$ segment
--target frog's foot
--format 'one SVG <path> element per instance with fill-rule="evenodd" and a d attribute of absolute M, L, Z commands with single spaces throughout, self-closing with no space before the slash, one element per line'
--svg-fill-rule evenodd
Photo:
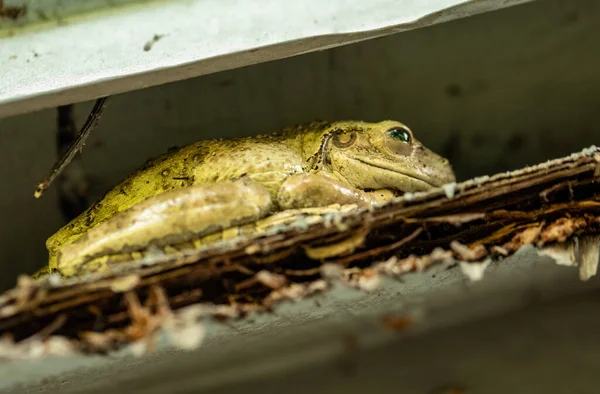
<path fill-rule="evenodd" d="M 299 209 L 304 208 L 329 206 L 335 204 L 347 205 L 348 204 L 355 204 L 361 206 L 368 206 L 388 201 L 393 198 L 393 193 L 387 189 L 383 189 L 367 192 L 355 189 L 335 179 L 325 176 L 317 174 L 308 174 L 304 173 L 294 175 L 286 179 L 279 191 L 277 198 L 279 206 L 283 209 Z"/>
<path fill-rule="evenodd" d="M 371 204 L 384 204 L 391 201 L 397 197 L 398 192 L 395 192 L 389 189 L 378 189 L 370 191 L 366 192 L 363 192 L 363 195 L 369 200 Z"/>
<path fill-rule="evenodd" d="M 58 270 L 63 274 L 80 271 L 80 266 L 88 261 L 104 255 L 127 253 L 146 249 L 150 245 L 162 246 L 174 243 L 184 242 L 231 227 L 253 222 L 266 216 L 272 209 L 272 199 L 267 189 L 257 182 L 246 177 L 235 181 L 227 181 L 204 185 L 197 185 L 169 191 L 150 198 L 100 224 L 72 243 L 64 246 L 59 252 L 57 262 Z"/>
<path fill-rule="evenodd" d="M 51 272 L 51 270 L 49 266 L 47 265 L 37 271 L 31 275 L 32 277 L 33 278 L 39 281 L 43 281 Z"/>

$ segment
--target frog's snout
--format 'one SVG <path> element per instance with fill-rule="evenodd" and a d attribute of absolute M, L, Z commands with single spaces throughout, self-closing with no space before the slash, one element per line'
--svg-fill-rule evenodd
<path fill-rule="evenodd" d="M 439 172 L 439 177 L 438 184 L 435 186 L 441 186 L 449 183 L 453 183 L 456 182 L 456 177 L 453 168 L 448 159 L 443 158 L 443 164 Z"/>
<path fill-rule="evenodd" d="M 452 166 L 449 160 L 431 151 L 425 150 L 420 158 L 422 167 L 421 169 L 422 173 L 428 181 L 428 183 L 435 187 L 440 187 L 443 185 L 456 182 L 456 177 Z"/>

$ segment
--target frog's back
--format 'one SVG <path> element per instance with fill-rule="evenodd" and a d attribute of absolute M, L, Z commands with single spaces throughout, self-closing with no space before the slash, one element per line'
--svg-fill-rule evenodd
<path fill-rule="evenodd" d="M 200 141 L 168 152 L 147 162 L 143 166 L 105 194 L 102 198 L 48 239 L 46 244 L 53 261 L 53 253 L 63 244 L 74 241 L 86 231 L 100 223 L 148 198 L 170 190 L 194 185 L 211 183 L 248 176 L 258 181 L 274 194 L 286 177 L 302 171 L 302 158 L 296 136 L 288 131 L 268 135 L 230 140 L 214 140 Z"/>

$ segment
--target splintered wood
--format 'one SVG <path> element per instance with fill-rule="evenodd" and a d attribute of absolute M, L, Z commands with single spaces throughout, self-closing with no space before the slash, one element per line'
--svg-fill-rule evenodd
<path fill-rule="evenodd" d="M 201 248 L 176 249 L 177 254 L 156 250 L 147 253 L 138 261 L 116 265 L 110 272 L 66 280 L 50 276 L 43 284 L 22 276 L 16 287 L 0 295 L 0 357 L 20 344 L 27 347 L 34 343 L 47 349 L 50 338 L 62 338 L 71 350 L 93 352 L 105 352 L 127 344 L 143 342 L 149 349 L 157 332 L 176 328 L 188 336 L 175 335 L 186 349 L 201 341 L 203 330 L 198 324 L 203 317 L 226 319 L 239 317 L 250 311 L 269 311 L 276 302 L 285 299 L 299 299 L 318 292 L 327 292 L 331 280 L 338 280 L 369 291 L 377 286 L 379 275 L 399 276 L 408 272 L 423 271 L 435 264 L 457 265 L 471 280 L 481 280 L 486 265 L 513 254 L 522 246 L 533 245 L 543 254 L 556 258 L 561 264 L 580 265 L 580 277 L 585 280 L 597 272 L 600 225 L 600 150 L 593 147 L 567 157 L 520 170 L 446 186 L 426 193 L 409 194 L 389 204 L 368 209 L 331 212 L 309 221 L 304 216 L 277 226 L 276 231 L 238 237 Z M 579 258 L 569 245 L 577 239 L 581 240 Z"/>

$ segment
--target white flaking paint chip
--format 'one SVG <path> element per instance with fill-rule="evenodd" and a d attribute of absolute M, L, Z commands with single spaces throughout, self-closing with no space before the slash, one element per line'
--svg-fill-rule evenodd
<path fill-rule="evenodd" d="M 55 273 L 52 273 L 48 275 L 46 279 L 49 284 L 53 287 L 57 287 L 61 285 L 62 281 L 62 279 L 60 275 Z"/>
<path fill-rule="evenodd" d="M 566 266 L 576 266 L 577 264 L 575 256 L 574 246 L 573 242 L 568 242 L 564 243 L 551 245 L 545 247 L 537 250 L 539 256 L 547 256 L 553 259 L 557 265 Z"/>
<path fill-rule="evenodd" d="M 381 279 L 379 275 L 375 271 L 371 270 L 365 270 L 364 274 L 360 276 L 357 284 L 358 288 L 364 291 L 368 292 L 372 292 L 378 289 L 381 283 Z"/>
<path fill-rule="evenodd" d="M 413 200 L 415 196 L 414 197 L 414 193 L 410 192 L 408 192 L 404 194 L 403 193 L 402 197 L 404 200 L 409 201 Z"/>
<path fill-rule="evenodd" d="M 600 236 L 584 236 L 579 239 L 579 276 L 582 281 L 586 281 L 595 275 L 596 275 L 600 257 Z"/>
<path fill-rule="evenodd" d="M 200 318 L 208 312 L 205 309 L 202 305 L 192 305 L 181 309 L 176 313 L 166 317 L 163 323 L 162 330 L 170 344 L 179 349 L 184 350 L 192 350 L 198 348 L 203 342 L 206 335 L 206 330 Z"/>
<path fill-rule="evenodd" d="M 594 177 L 599 177 L 600 175 L 600 153 L 595 153 L 594 156 L 594 158 L 596 161 L 597 162 L 594 173 Z"/>
<path fill-rule="evenodd" d="M 594 145 L 590 145 L 592 146 L 582 149 L 581 153 L 582 153 L 585 155 L 590 156 L 596 153 L 596 152 L 598 148 Z"/>
<path fill-rule="evenodd" d="M 51 336 L 45 339 L 37 338 L 32 338 L 15 344 L 12 339 L 8 337 L 0 338 L 0 362 L 8 361 L 42 359 L 48 357 L 61 357 L 77 355 L 79 351 L 67 338 L 60 336 Z"/>
<path fill-rule="evenodd" d="M 199 347 L 205 338 L 206 332 L 204 325 L 200 323 L 190 323 L 183 325 L 170 327 L 167 331 L 170 343 L 177 348 L 183 350 L 193 350 Z"/>
<path fill-rule="evenodd" d="M 131 353 L 134 357 L 139 358 L 144 356 L 148 354 L 148 338 L 144 338 L 136 341 L 132 343 L 129 347 L 129 349 Z"/>
<path fill-rule="evenodd" d="M 326 263 L 321 266 L 321 273 L 324 278 L 331 279 L 341 279 L 344 273 L 344 268 L 342 265 L 333 263 Z"/>
<path fill-rule="evenodd" d="M 455 182 L 452 183 L 444 184 L 442 187 L 444 191 L 447 198 L 449 199 L 453 199 L 455 194 L 457 183 Z"/>
<path fill-rule="evenodd" d="M 478 263 L 471 262 L 469 263 L 462 261 L 460 263 L 460 268 L 462 272 L 470 281 L 474 282 L 482 280 L 484 273 L 486 269 L 491 263 L 491 259 L 488 258 L 482 262 Z"/>

